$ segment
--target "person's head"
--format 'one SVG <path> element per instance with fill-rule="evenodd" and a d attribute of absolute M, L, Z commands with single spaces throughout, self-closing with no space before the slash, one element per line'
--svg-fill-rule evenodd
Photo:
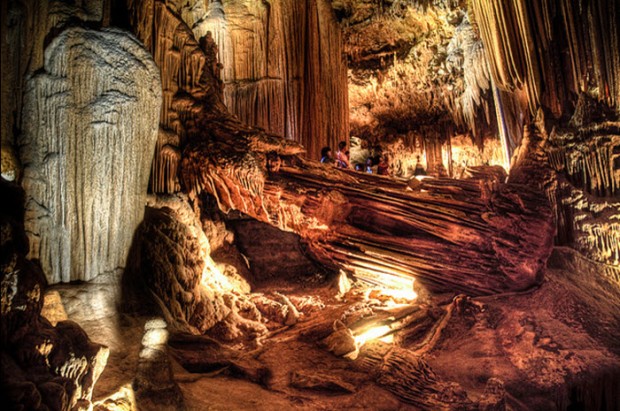
<path fill-rule="evenodd" d="M 321 158 L 327 157 L 331 157 L 332 154 L 331 149 L 331 148 L 326 146 L 321 149 Z"/>
<path fill-rule="evenodd" d="M 368 157 L 370 158 L 367 158 L 366 163 L 367 166 L 371 166 L 373 165 L 373 161 L 372 158 Z"/>
<path fill-rule="evenodd" d="M 342 151 L 346 148 L 346 143 L 345 141 L 341 141 L 338 145 L 339 150 Z"/>

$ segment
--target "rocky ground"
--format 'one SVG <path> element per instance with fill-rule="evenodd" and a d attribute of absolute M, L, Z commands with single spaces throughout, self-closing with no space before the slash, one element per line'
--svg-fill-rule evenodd
<path fill-rule="evenodd" d="M 335 319 L 347 320 L 363 301 L 354 288 L 343 298 L 336 298 L 337 291 L 330 282 L 270 280 L 253 292 L 267 294 L 277 290 L 297 302 L 309 296 L 322 303 L 301 315 L 297 324 L 273 328 L 260 345 L 223 345 L 208 337 L 170 336 L 167 349 L 174 382 L 183 394 L 183 402 L 158 402 L 157 397 L 133 399 L 134 404 L 146 409 L 181 408 L 200 410 L 291 409 L 379 409 L 387 410 L 426 408 L 415 395 L 416 390 L 435 401 L 436 409 L 475 409 L 489 403 L 496 409 L 528 410 L 569 409 L 616 409 L 620 406 L 614 396 L 620 391 L 620 322 L 618 285 L 612 270 L 604 271 L 571 250 L 558 248 L 550 261 L 545 280 L 540 287 L 527 292 L 472 299 L 421 295 L 418 302 L 431 316 L 439 312 L 435 320 L 422 326 L 421 335 L 435 335 L 432 339 L 416 337 L 412 330 L 422 323 L 413 321 L 395 335 L 392 343 L 368 342 L 356 360 L 335 356 L 321 343 L 330 332 Z M 59 295 L 68 318 L 81 325 L 93 341 L 106 344 L 110 349 L 110 358 L 94 392 L 93 401 L 102 400 L 139 378 L 145 343 L 145 324 L 149 318 L 121 315 L 116 310 L 116 276 L 110 275 L 95 283 L 52 287 L 47 293 L 47 308 Z M 377 352 L 382 352 L 385 369 L 370 363 Z M 408 364 L 393 363 L 396 354 Z M 416 363 L 418 357 L 408 357 L 415 351 L 424 362 Z M 161 376 L 151 375 L 156 380 L 153 385 L 161 384 Z M 491 402 L 489 390 L 497 394 Z M 414 370 L 400 369 L 415 364 Z"/>

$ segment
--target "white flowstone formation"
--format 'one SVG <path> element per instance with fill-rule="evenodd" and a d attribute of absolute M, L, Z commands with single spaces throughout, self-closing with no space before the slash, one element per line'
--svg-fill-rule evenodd
<path fill-rule="evenodd" d="M 91 279 L 99 274 L 124 266 L 135 229 L 143 217 L 150 167 L 157 137 L 161 100 L 161 83 L 158 69 L 149 54 L 132 35 L 117 29 L 94 30 L 75 27 L 62 32 L 45 49 L 44 69 L 28 79 L 24 108 L 21 156 L 24 166 L 23 184 L 27 197 L 25 226 L 30 239 L 31 248 L 29 258 L 39 258 L 49 283 Z"/>

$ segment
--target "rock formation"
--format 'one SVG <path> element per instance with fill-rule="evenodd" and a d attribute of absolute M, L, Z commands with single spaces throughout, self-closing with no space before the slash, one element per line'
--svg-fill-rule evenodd
<path fill-rule="evenodd" d="M 592 92 L 601 101 L 612 107 L 617 107 L 620 96 L 620 52 L 617 46 L 620 38 L 618 23 L 618 3 L 613 0 L 598 0 L 590 2 L 574 2 L 562 0 L 547 2 L 530 2 L 522 0 L 512 0 L 498 4 L 492 1 L 478 0 L 472 2 L 472 8 L 488 58 L 494 82 L 504 90 L 525 90 L 532 114 L 540 106 L 546 107 L 557 118 L 566 114 L 565 110 L 572 105 L 570 92 L 573 98 L 581 92 Z"/>
<path fill-rule="evenodd" d="M 142 219 L 150 165 L 156 139 L 161 97 L 159 74 L 149 55 L 131 35 L 116 29 L 98 31 L 80 28 L 69 28 L 53 39 L 46 49 L 44 69 L 29 79 L 25 96 L 21 158 L 24 165 L 23 183 L 27 194 L 26 228 L 31 242 L 30 257 L 39 259 L 50 283 L 77 280 L 89 280 L 99 274 L 123 267 L 134 229 Z"/>
<path fill-rule="evenodd" d="M 202 39 L 210 31 L 218 47 L 222 81 L 224 85 L 224 104 L 246 124 L 263 128 L 267 132 L 296 141 L 303 145 L 311 158 L 319 158 L 320 148 L 327 145 L 335 147 L 339 141 L 348 139 L 346 63 L 343 58 L 340 29 L 329 2 L 325 0 L 281 0 L 266 2 L 237 0 L 228 2 L 213 1 L 206 7 L 202 1 L 180 2 L 167 2 L 192 30 L 196 39 Z"/>
<path fill-rule="evenodd" d="M 44 50 L 46 43 L 63 28 L 73 24 L 76 20 L 96 25 L 100 24 L 105 25 L 109 22 L 109 1 L 93 0 L 78 2 L 69 2 L 58 0 L 11 0 L 2 3 L 0 16 L 2 22 L 1 33 L 3 51 L 1 58 L 2 75 L 1 102 L 2 107 L 0 132 L 3 157 L 8 153 L 17 151 L 19 137 L 22 129 L 24 97 L 26 87 L 26 79 L 36 71 L 42 68 L 44 63 Z M 15 162 L 18 175 L 20 170 L 19 162 Z"/>
<path fill-rule="evenodd" d="M 456 182 L 452 181 L 422 184 L 420 192 L 406 193 L 406 186 L 376 177 L 359 177 L 305 161 L 295 156 L 302 150 L 296 145 L 249 128 L 230 116 L 221 103 L 222 97 L 209 55 L 199 48 L 189 29 L 175 12 L 161 2 L 155 2 L 153 17 L 162 31 L 155 39 L 149 34 L 148 9 L 135 4 L 134 14 L 135 30 L 153 50 L 157 61 L 164 61 L 164 84 L 175 84 L 184 94 L 178 92 L 169 106 L 175 109 L 169 112 L 177 127 L 184 131 L 187 142 L 182 154 L 183 185 L 194 201 L 203 190 L 215 196 L 219 207 L 226 212 L 234 208 L 255 218 L 298 233 L 307 241 L 314 256 L 326 264 L 344 268 L 366 278 L 379 276 L 417 278 L 434 290 L 459 290 L 474 294 L 480 294 L 527 288 L 539 280 L 539 273 L 550 250 L 551 226 L 545 204 L 539 204 L 536 193 L 526 186 L 516 188 L 500 184 L 490 188 L 485 181 Z M 464 260 L 473 262 L 469 269 L 463 269 Z M 515 254 L 507 249 L 520 249 L 524 251 Z"/>
<path fill-rule="evenodd" d="M 372 136 L 379 137 L 382 133 L 420 131 L 421 126 L 433 125 L 444 139 L 459 128 L 464 132 L 470 131 L 476 138 L 482 138 L 493 125 L 493 104 L 490 95 L 490 81 L 488 69 L 485 63 L 482 44 L 470 22 L 466 9 L 442 3 L 429 12 L 415 6 L 395 3 L 386 6 L 370 1 L 334 2 L 344 22 L 345 48 L 349 63 L 352 128 L 355 135 Z"/>
<path fill-rule="evenodd" d="M 539 272 L 550 250 L 553 232 L 548 209 L 538 201 L 541 194 L 525 185 L 516 186 L 493 183 L 489 180 L 430 180 L 422 182 L 414 191 L 406 191 L 407 185 L 387 181 L 379 177 L 351 174 L 327 168 L 289 156 L 283 156 L 284 163 L 276 173 L 245 177 L 249 171 L 242 164 L 232 165 L 217 143 L 188 145 L 183 162 L 184 180 L 191 194 L 205 190 L 215 196 L 223 210 L 237 209 L 260 220 L 300 234 L 317 260 L 336 267 L 342 267 L 361 276 L 415 277 L 435 291 L 457 290 L 475 295 L 526 288 L 537 282 Z"/>
<path fill-rule="evenodd" d="M 123 304 L 127 309 L 133 303 L 139 305 L 145 300 L 138 290 L 148 290 L 152 293 L 151 300 L 155 300 L 166 315 L 167 322 L 176 329 L 197 334 L 201 334 L 226 317 L 230 312 L 223 299 L 223 293 L 232 289 L 226 278 L 221 275 L 209 255 L 210 250 L 208 241 L 201 229 L 201 225 L 185 201 L 170 202 L 169 206 L 177 206 L 176 210 L 162 205 L 158 208 L 148 207 L 143 221 L 137 230 L 133 247 L 130 252 L 124 280 L 124 290 L 128 293 L 123 297 Z M 215 284 L 211 287 L 205 287 L 203 281 L 218 281 L 225 280 L 225 284 Z"/>
<path fill-rule="evenodd" d="M 0 221 L 2 236 L 2 251 L 0 257 L 0 281 L 2 293 L 1 304 L 0 376 L 3 398 L 10 409 L 47 410 L 63 410 L 88 409 L 91 404 L 92 390 L 105 366 L 109 353 L 107 347 L 91 342 L 83 330 L 73 321 L 61 321 L 54 326 L 41 315 L 45 285 L 45 277 L 39 265 L 27 259 L 28 243 L 23 223 L 24 195 L 21 189 L 0 180 L 0 187 L 3 200 L 0 212 Z"/>
<path fill-rule="evenodd" d="M 556 172 L 557 183 L 548 193 L 553 209 L 558 231 L 556 240 L 558 244 L 572 246 L 591 259 L 612 266 L 618 266 L 620 259 L 620 203 L 619 199 L 620 190 L 620 121 L 613 121 L 616 116 L 592 98 L 582 94 L 574 114 L 568 125 L 555 128 L 549 137 L 548 152 L 550 165 Z"/>

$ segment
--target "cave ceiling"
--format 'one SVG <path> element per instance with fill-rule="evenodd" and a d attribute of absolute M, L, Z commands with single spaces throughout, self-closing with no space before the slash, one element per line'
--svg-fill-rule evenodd
<path fill-rule="evenodd" d="M 480 139 L 494 129 L 494 123 L 492 98 L 489 100 L 490 83 L 489 72 L 484 59 L 482 43 L 465 2 L 407 2 L 344 1 L 332 3 L 343 30 L 344 47 L 349 69 L 349 104 L 352 135 L 371 137 L 420 131 L 429 126 L 439 129 L 444 128 L 442 136 L 468 132 Z"/>

